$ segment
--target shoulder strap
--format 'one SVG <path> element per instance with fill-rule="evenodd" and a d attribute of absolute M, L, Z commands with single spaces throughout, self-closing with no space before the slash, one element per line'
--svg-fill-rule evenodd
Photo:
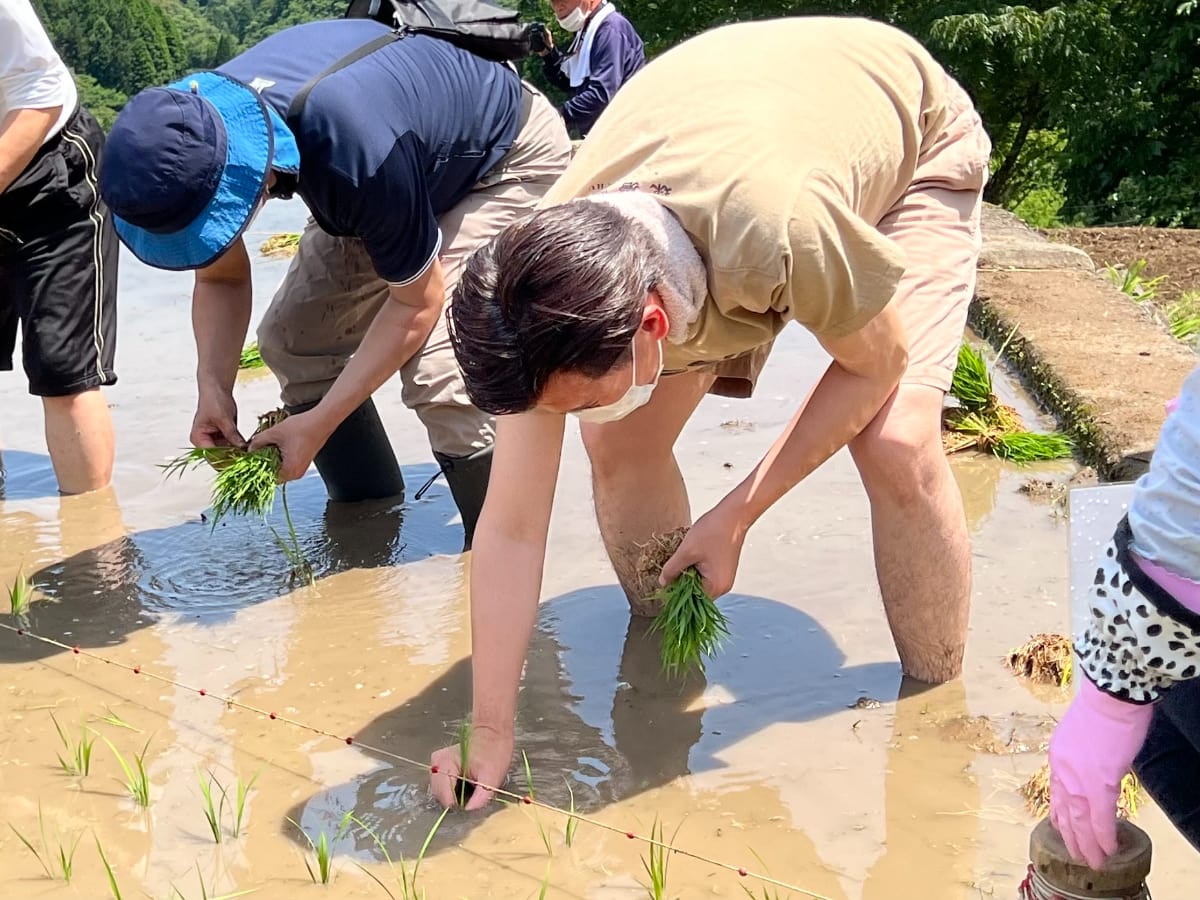
<path fill-rule="evenodd" d="M 301 113 L 311 91 L 322 79 L 356 62 L 395 41 L 403 36 L 393 31 L 391 31 L 363 45 L 333 63 L 308 81 L 294 97 L 286 112 L 285 120 L 290 128 Z"/>

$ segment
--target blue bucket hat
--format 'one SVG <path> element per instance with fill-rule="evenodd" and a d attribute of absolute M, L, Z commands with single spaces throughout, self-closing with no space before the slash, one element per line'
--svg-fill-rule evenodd
<path fill-rule="evenodd" d="M 301 158 L 293 135 L 279 115 L 250 87 L 217 71 L 203 71 L 167 85 L 143 90 L 128 101 L 118 116 L 105 143 L 100 174 L 100 193 L 114 215 L 114 225 L 121 240 L 140 260 L 158 269 L 179 270 L 202 268 L 216 260 L 242 235 L 265 196 L 268 173 L 273 169 L 297 175 Z"/>

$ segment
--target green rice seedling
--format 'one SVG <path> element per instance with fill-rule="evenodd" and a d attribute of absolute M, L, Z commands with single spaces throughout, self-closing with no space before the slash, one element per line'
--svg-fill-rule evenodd
<path fill-rule="evenodd" d="M 308 844 L 314 858 L 315 867 L 306 854 L 304 858 L 304 864 L 313 883 L 327 884 L 331 882 L 332 874 L 333 851 L 329 837 L 323 829 L 315 842 L 290 816 L 287 820 L 298 830 Z M 340 837 L 352 817 L 348 812 L 343 818 L 337 833 Z"/>
<path fill-rule="evenodd" d="M 113 900 L 123 900 L 121 892 L 113 870 L 110 864 L 98 838 L 94 836 L 98 852 L 105 869 L 110 890 Z"/>
<path fill-rule="evenodd" d="M 234 786 L 235 792 L 235 799 L 233 807 L 233 819 L 232 836 L 237 839 L 242 833 L 246 800 L 262 772 L 261 768 L 245 784 L 239 778 L 235 778 Z"/>
<path fill-rule="evenodd" d="M 274 527 L 268 524 L 269 530 L 291 565 L 290 580 L 293 585 L 298 582 L 315 583 L 314 573 L 302 550 L 288 504 L 286 486 L 278 486 L 278 473 L 281 463 L 279 449 L 273 446 L 265 446 L 252 451 L 234 447 L 193 448 L 163 466 L 168 477 L 206 463 L 217 471 L 211 497 L 214 529 L 226 514 L 255 515 L 266 520 L 273 508 L 277 486 L 281 497 L 288 537 L 287 542 Z M 286 410 L 278 409 L 260 416 L 255 434 L 274 426 L 287 417 Z"/>
<path fill-rule="evenodd" d="M 197 771 L 197 778 L 202 796 L 205 804 L 204 812 L 206 820 L 215 843 L 220 844 L 223 836 L 222 821 L 224 808 L 227 798 L 227 791 L 210 772 L 206 781 L 199 771 Z M 220 800 L 214 803 L 213 790 L 214 782 L 220 793 Z"/>
<path fill-rule="evenodd" d="M 651 828 L 649 850 L 649 859 L 642 858 L 643 865 L 650 879 L 650 884 L 645 886 L 650 900 L 667 900 L 667 878 L 670 851 L 665 847 L 664 832 L 661 824 L 656 817 Z M 672 845 L 679 830 L 678 826 L 670 841 Z"/>
<path fill-rule="evenodd" d="M 73 842 L 67 843 L 56 833 L 55 845 L 57 853 L 52 855 L 50 844 L 47 839 L 43 811 L 39 800 L 38 809 L 38 820 L 41 851 L 36 848 L 31 840 L 9 822 L 9 827 L 17 837 L 34 856 L 49 879 L 61 878 L 65 883 L 70 883 L 73 875 L 73 862 L 78 844 L 82 836 L 82 832 L 76 836 Z M 52 869 L 51 860 L 55 865 Z"/>
<path fill-rule="evenodd" d="M 538 900 L 546 900 L 549 892 L 551 869 L 551 863 L 548 862 L 540 887 L 538 896 Z"/>
<path fill-rule="evenodd" d="M 964 342 L 959 349 L 958 359 L 951 386 L 951 393 L 966 411 L 981 411 L 995 405 L 996 399 L 993 393 L 993 382 L 985 360 L 982 354 L 968 343 Z"/>
<path fill-rule="evenodd" d="M 209 887 L 205 881 L 198 863 L 196 869 L 200 887 L 200 900 L 232 900 L 255 892 L 256 888 L 245 889 L 217 896 L 209 893 Z M 187 900 L 186 896 L 172 883 L 172 900 Z"/>
<path fill-rule="evenodd" d="M 26 577 L 23 570 L 19 570 L 12 586 L 8 590 L 11 615 L 15 617 L 22 618 L 27 615 L 31 604 L 34 586 Z"/>
<path fill-rule="evenodd" d="M 549 857 L 554 855 L 552 843 L 547 830 L 542 823 L 537 810 L 533 808 L 532 816 Z M 530 763 L 524 749 L 522 755 L 528 796 L 531 801 L 536 799 Z"/>
<path fill-rule="evenodd" d="M 460 751 L 460 776 L 467 776 L 470 756 L 470 748 L 472 733 L 472 728 L 469 718 L 465 718 L 457 727 L 456 732 L 457 741 Z M 460 807 L 464 807 L 474 793 L 475 785 L 463 777 L 459 777 L 455 784 L 454 795 Z"/>
<path fill-rule="evenodd" d="M 419 870 L 430 845 L 449 811 L 447 807 L 441 813 L 427 834 L 421 846 L 410 871 L 405 861 L 401 858 L 398 870 L 387 849 L 377 832 L 349 812 L 343 820 L 343 825 L 348 821 L 358 826 L 370 837 L 387 863 L 392 876 L 400 890 L 400 900 L 425 900 L 426 892 L 418 886 Z M 393 900 L 397 897 L 380 879 L 364 867 L 359 865 L 362 870 L 378 884 Z"/>
<path fill-rule="evenodd" d="M 265 368 L 265 363 L 261 356 L 257 342 L 250 342 L 241 352 L 238 369 L 243 370 Z"/>
<path fill-rule="evenodd" d="M 260 252 L 265 256 L 290 256 L 295 254 L 301 237 L 301 233 L 281 233 L 269 236 L 260 246 Z"/>
<path fill-rule="evenodd" d="M 1068 458 L 1074 453 L 1074 445 L 1070 438 L 1060 433 L 1015 432 L 1000 435 L 996 437 L 991 451 L 1000 458 L 1021 465 L 1033 462 Z"/>
<path fill-rule="evenodd" d="M 576 831 L 579 823 L 579 819 L 576 815 L 576 804 L 574 792 L 570 782 L 564 779 L 569 795 L 569 801 L 568 816 L 565 828 L 565 843 L 568 848 L 573 846 Z"/>
<path fill-rule="evenodd" d="M 1177 339 L 1183 341 L 1191 341 L 1200 335 L 1200 291 L 1189 291 L 1182 294 L 1177 301 L 1168 306 L 1165 312 L 1170 332 Z"/>
<path fill-rule="evenodd" d="M 670 584 L 658 591 L 655 596 L 661 601 L 661 608 L 648 630 L 661 635 L 661 659 L 664 672 L 670 677 L 677 677 L 693 666 L 703 673 L 705 667 L 704 658 L 715 655 L 722 640 L 729 635 L 727 618 L 704 589 L 702 576 L 693 565 L 687 569 Z"/>
<path fill-rule="evenodd" d="M 82 728 L 82 733 L 78 741 L 70 740 L 51 711 L 50 715 L 67 755 L 58 754 L 58 760 L 63 771 L 69 775 L 77 777 L 83 777 L 89 774 L 92 751 L 95 739 L 94 735 L 89 735 L 86 727 Z"/>
<path fill-rule="evenodd" d="M 106 715 L 92 720 L 99 721 L 114 727 L 120 728 L 140 733 L 141 731 L 125 721 L 108 707 L 105 705 Z"/>
<path fill-rule="evenodd" d="M 1106 264 L 1105 273 L 1109 281 L 1123 293 L 1138 302 L 1148 301 L 1154 298 L 1157 294 L 1159 286 L 1165 281 L 1166 276 L 1159 276 L 1149 279 L 1142 276 L 1147 264 L 1147 260 L 1140 259 L 1127 267 Z"/>
<path fill-rule="evenodd" d="M 148 808 L 150 800 L 150 787 L 148 775 L 145 766 L 145 755 L 149 745 L 149 738 L 140 754 L 134 754 L 132 765 L 108 738 L 104 737 L 106 743 L 112 751 L 125 776 L 125 786 L 135 804 L 143 808 Z"/>
<path fill-rule="evenodd" d="M 745 885 L 741 885 L 742 889 L 751 900 L 787 900 L 784 896 L 779 893 L 778 888 L 763 885 L 759 887 L 759 892 L 756 893 Z M 758 861 L 764 873 L 770 875 L 769 868 L 757 852 L 752 849 L 750 851 Z M 786 897 L 791 897 L 789 893 Z"/>

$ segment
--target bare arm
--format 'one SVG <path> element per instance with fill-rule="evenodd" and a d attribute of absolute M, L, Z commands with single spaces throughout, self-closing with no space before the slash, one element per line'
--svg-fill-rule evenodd
<path fill-rule="evenodd" d="M 322 445 L 345 418 L 364 402 L 420 349 L 435 325 L 444 303 L 444 280 L 440 262 L 435 259 L 424 274 L 406 286 L 390 286 L 388 298 L 373 320 L 351 360 L 313 412 L 313 421 Z"/>
<path fill-rule="evenodd" d="M 907 339 L 896 310 L 889 305 L 857 332 L 842 338 L 821 340 L 822 345 L 834 358 L 832 363 L 782 435 L 753 470 L 720 504 L 735 512 L 744 532 L 774 503 L 863 430 L 873 420 L 897 386 L 907 364 Z"/>
<path fill-rule="evenodd" d="M 561 456 L 564 427 L 563 416 L 535 412 L 498 419 L 494 457 L 486 502 L 482 510 L 473 546 L 470 578 L 473 667 L 473 725 L 512 738 L 521 673 L 537 614 L 552 505 Z"/>
<path fill-rule="evenodd" d="M 0 123 L 0 193 L 4 192 L 28 166 L 62 112 L 62 106 L 42 109 L 15 109 L 10 111 Z"/>
<path fill-rule="evenodd" d="M 243 241 L 239 240 L 210 266 L 196 271 L 192 305 L 192 322 L 197 351 L 198 409 L 190 440 L 197 446 L 244 445 L 245 441 L 237 430 L 233 391 L 242 349 L 251 316 L 252 292 L 250 261 Z"/>

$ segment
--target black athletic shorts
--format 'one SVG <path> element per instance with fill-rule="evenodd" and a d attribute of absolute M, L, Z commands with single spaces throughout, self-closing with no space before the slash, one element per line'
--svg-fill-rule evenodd
<path fill-rule="evenodd" d="M 81 107 L 67 122 L 61 132 L 43 146 L 21 175 L 0 195 L 0 370 L 11 370 L 19 322 L 22 339 L 22 359 L 31 394 L 46 397 L 69 396 L 94 387 L 116 383 L 114 364 L 119 245 L 109 212 L 97 192 L 97 165 L 105 136 L 93 117 Z"/>

